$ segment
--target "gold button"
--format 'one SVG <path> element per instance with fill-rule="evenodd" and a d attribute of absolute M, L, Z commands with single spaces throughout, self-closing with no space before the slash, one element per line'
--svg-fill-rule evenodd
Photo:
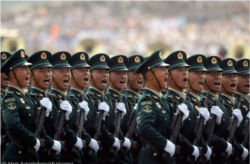
<path fill-rule="evenodd" d="M 164 119 L 167 120 L 167 118 Z"/>
<path fill-rule="evenodd" d="M 225 121 L 225 119 L 222 120 Z"/>
<path fill-rule="evenodd" d="M 213 156 L 216 156 L 214 153 Z"/>
<path fill-rule="evenodd" d="M 47 151 L 47 149 L 44 150 Z"/>
<path fill-rule="evenodd" d="M 189 118 L 188 120 L 190 121 L 192 119 Z"/>
<path fill-rule="evenodd" d="M 31 116 L 31 114 L 28 115 Z"/>
<path fill-rule="evenodd" d="M 53 118 L 53 116 L 50 117 Z"/>
<path fill-rule="evenodd" d="M 72 117 L 72 115 L 69 116 Z"/>
<path fill-rule="evenodd" d="M 89 117 L 90 119 L 90 116 Z"/>
<path fill-rule="evenodd" d="M 23 152 L 19 151 L 19 155 L 20 154 Z"/>
<path fill-rule="evenodd" d="M 64 150 L 67 151 L 67 149 Z"/>
<path fill-rule="evenodd" d="M 109 116 L 109 114 L 106 115 Z"/>
<path fill-rule="evenodd" d="M 100 149 L 101 150 L 102 150 L 101 146 Z"/>
<path fill-rule="evenodd" d="M 155 156 L 157 156 L 157 153 L 152 154 Z"/>
<path fill-rule="evenodd" d="M 182 158 L 182 156 L 179 157 Z"/>

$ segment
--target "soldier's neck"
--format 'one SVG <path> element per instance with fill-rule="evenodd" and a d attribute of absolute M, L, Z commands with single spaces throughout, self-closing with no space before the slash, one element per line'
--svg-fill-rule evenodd
<path fill-rule="evenodd" d="M 181 88 L 175 85 L 170 85 L 169 87 L 173 89 L 177 90 L 181 92 L 185 92 L 184 91 L 185 88 Z"/>
<path fill-rule="evenodd" d="M 158 86 L 151 85 L 148 83 L 146 83 L 145 86 L 145 88 L 148 88 L 156 91 L 159 92 L 161 91 L 161 89 L 158 84 Z"/>
<path fill-rule="evenodd" d="M 21 93 L 25 95 L 25 90 L 24 89 L 19 87 L 20 86 L 11 85 L 11 84 L 8 86 L 16 89 L 21 92 Z"/>
<path fill-rule="evenodd" d="M 128 86 L 127 84 L 127 90 L 133 91 L 134 92 L 138 94 L 139 94 L 139 90 L 135 90 L 131 85 L 130 83 Z"/>

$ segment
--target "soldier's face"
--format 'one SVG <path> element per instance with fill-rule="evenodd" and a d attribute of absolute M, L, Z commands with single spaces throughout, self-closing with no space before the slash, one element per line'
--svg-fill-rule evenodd
<path fill-rule="evenodd" d="M 109 74 L 107 69 L 99 69 L 95 70 L 92 70 L 91 73 L 92 76 L 90 80 L 91 80 L 91 86 L 95 87 L 100 90 L 104 90 L 105 88 L 108 84 Z"/>
<path fill-rule="evenodd" d="M 231 94 L 232 94 L 236 91 L 237 79 L 237 75 L 235 74 L 230 74 L 226 75 L 223 75 L 222 78 L 222 85 L 225 87 L 223 88 L 222 86 L 222 89 L 226 88 L 225 89 L 226 94 L 227 92 Z"/>
<path fill-rule="evenodd" d="M 193 88 L 194 91 L 197 92 L 202 92 L 203 88 L 203 86 L 205 78 L 205 72 L 203 71 L 192 71 L 188 73 L 190 74 L 189 75 L 188 79 L 191 85 L 191 86 L 188 87 L 191 89 Z"/>
<path fill-rule="evenodd" d="M 218 92 L 219 92 L 221 85 L 222 76 L 221 72 L 212 72 L 210 73 L 206 73 L 206 81 L 208 85 L 211 90 L 211 91 Z"/>
<path fill-rule="evenodd" d="M 168 77 L 166 73 L 166 67 L 154 67 L 156 68 L 152 68 L 152 69 L 160 84 L 162 89 L 166 88 L 167 78 Z M 154 79 L 153 82 L 155 86 L 159 87 L 159 85 L 155 78 L 152 79 Z"/>
<path fill-rule="evenodd" d="M 111 78 L 110 84 L 109 84 L 111 88 L 116 89 L 122 90 L 121 89 L 126 87 L 127 83 L 127 72 L 125 71 L 121 71 L 119 72 L 110 72 L 110 80 Z M 112 80 L 112 84 L 111 82 Z"/>
<path fill-rule="evenodd" d="M 44 90 L 48 89 L 49 85 L 50 81 L 51 83 L 52 75 L 51 68 L 45 67 L 47 68 L 36 68 L 32 70 L 33 75 L 31 74 L 32 87 L 33 86 Z M 38 82 L 38 86 L 37 84 Z"/>
<path fill-rule="evenodd" d="M 9 80 L 5 73 L 1 73 L 1 89 L 6 89 L 7 88 L 9 84 Z"/>
<path fill-rule="evenodd" d="M 75 80 L 80 87 L 85 88 L 83 87 L 88 86 L 89 82 L 90 72 L 89 73 L 89 68 L 76 68 L 72 70 L 72 71 L 73 76 L 71 76 L 71 80 L 72 84 L 74 81 L 75 78 Z M 74 75 L 74 79 L 73 78 Z"/>
<path fill-rule="evenodd" d="M 188 68 L 186 67 L 179 67 L 181 68 L 176 68 L 169 70 L 172 72 L 170 72 L 175 82 L 178 86 L 179 87 L 183 89 L 187 88 L 188 72 Z"/>
<path fill-rule="evenodd" d="M 68 86 L 70 83 L 70 76 L 71 78 L 70 69 L 68 68 L 56 68 L 52 70 L 52 72 L 54 80 L 52 78 L 53 82 L 53 88 L 63 91 L 67 90 Z"/>
<path fill-rule="evenodd" d="M 24 88 L 29 86 L 30 76 L 30 72 L 28 68 L 28 66 L 21 66 L 23 67 L 18 67 L 14 69 L 16 75 L 19 82 L 21 86 L 20 87 Z"/>
<path fill-rule="evenodd" d="M 250 91 L 250 86 L 249 82 L 250 84 L 250 80 L 249 77 L 250 79 L 249 75 L 238 75 L 238 83 L 237 85 L 239 89 L 237 90 L 240 92 L 245 93 L 243 94 L 248 94 Z"/>
<path fill-rule="evenodd" d="M 136 90 L 136 92 L 137 92 L 142 89 L 143 89 L 143 84 L 144 82 L 142 74 L 140 73 L 136 74 L 138 73 L 135 73 L 135 71 L 129 71 L 128 74 L 128 78 L 129 84 L 127 84 L 133 86 L 130 88 Z"/>

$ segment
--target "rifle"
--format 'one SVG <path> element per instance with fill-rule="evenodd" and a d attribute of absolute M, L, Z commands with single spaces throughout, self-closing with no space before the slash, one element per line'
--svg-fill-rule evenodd
<path fill-rule="evenodd" d="M 93 138 L 94 139 L 97 141 L 98 141 L 101 134 L 101 129 L 103 121 L 103 111 L 99 111 L 99 109 L 96 113 L 96 114 L 93 126 L 94 135 Z M 94 161 L 95 157 L 95 151 L 93 149 L 89 149 L 88 156 L 88 158 L 92 161 Z M 101 98 L 101 102 L 105 102 L 106 93 L 107 91 L 107 87 L 105 87 L 104 92 Z"/>
<path fill-rule="evenodd" d="M 122 121 L 122 117 L 121 113 L 122 115 L 121 111 L 119 111 L 116 107 L 116 111 L 115 109 L 113 120 L 112 123 L 112 127 L 114 132 L 113 133 L 114 137 L 118 138 L 120 133 L 120 126 Z M 109 151 L 110 156 L 115 157 L 116 155 L 116 151 L 117 151 L 115 147 L 111 147 Z M 124 88 L 122 88 L 121 93 L 118 99 L 118 102 L 122 102 L 122 99 L 124 91 L 125 91 Z"/>
<path fill-rule="evenodd" d="M 85 132 L 84 131 L 84 124 L 86 120 L 85 119 L 85 111 L 83 109 L 82 110 L 78 104 L 78 109 L 76 115 L 76 117 L 74 121 L 74 129 L 76 132 L 76 136 L 80 138 L 82 138 L 82 136 L 83 136 Z M 79 150 L 78 148 L 74 146 L 74 148 L 73 146 L 71 152 L 74 158 L 77 158 L 79 155 Z M 82 95 L 81 93 L 80 98 L 80 102 L 85 101 L 86 93 L 88 89 L 88 86 L 85 86 L 84 90 L 84 94 Z"/>
<path fill-rule="evenodd" d="M 175 144 L 177 139 L 179 135 L 179 132 L 182 126 L 182 120 L 183 114 L 179 109 L 178 112 L 174 114 L 173 118 L 172 119 L 170 124 L 169 131 L 171 135 L 169 140 Z M 164 163 L 169 163 L 170 158 L 170 154 L 165 151 L 164 151 L 162 155 L 162 159 Z M 186 96 L 183 102 L 181 98 L 180 100 L 180 104 L 183 103 L 185 103 L 189 94 L 190 90 L 188 89 L 186 93 Z"/>
<path fill-rule="evenodd" d="M 192 132 L 193 137 L 194 135 L 193 145 L 197 146 L 197 147 L 201 146 L 202 138 L 202 133 L 204 126 L 204 117 L 202 116 L 197 116 L 194 128 Z M 206 96 L 201 102 L 201 107 L 206 107 L 207 102 L 209 94 L 210 94 L 210 92 L 208 89 Z M 188 163 L 193 164 L 195 161 L 195 157 L 191 155 L 188 155 L 187 162 Z M 203 164 L 207 163 L 206 162 L 206 160 L 205 160 Z"/>
<path fill-rule="evenodd" d="M 63 132 L 63 128 L 64 124 L 66 121 L 65 116 L 65 112 L 64 110 L 60 110 L 59 112 L 58 110 L 54 121 L 53 124 L 53 126 L 55 130 L 55 134 L 54 135 L 53 140 L 57 140 L 59 141 Z M 56 155 L 56 151 L 52 149 L 49 149 L 48 152 L 48 156 L 49 158 L 54 160 Z M 67 92 L 67 96 L 62 96 L 62 100 L 65 101 L 68 96 L 70 89 L 71 85 L 69 85 L 68 88 Z"/>
<path fill-rule="evenodd" d="M 212 114 L 210 114 L 210 119 L 208 120 L 204 130 L 204 136 L 207 136 L 205 137 L 207 138 L 204 137 L 205 143 L 210 147 L 212 143 L 214 131 L 216 123 L 216 115 Z M 214 100 L 214 104 L 213 104 L 214 106 L 218 106 L 220 99 L 220 98 L 222 91 L 220 90 L 218 95 L 218 99 L 216 100 Z M 204 163 L 205 160 L 206 162 L 206 160 L 205 156 L 201 156 L 199 160 L 199 163 Z M 207 96 L 209 96 L 208 94 Z"/>
<path fill-rule="evenodd" d="M 40 136 L 42 131 L 45 131 L 43 125 L 46 119 L 45 112 L 46 112 L 46 108 L 42 106 L 41 108 L 35 108 L 37 109 L 35 117 L 35 125 L 36 129 L 34 133 L 35 137 L 39 139 L 41 143 L 41 147 L 45 147 L 44 143 L 44 139 L 41 139 Z M 35 149 L 33 147 L 29 146 L 27 153 L 31 158 L 34 158 L 36 153 Z M 46 96 L 44 90 L 43 93 L 43 97 L 45 97 L 45 95 L 48 99 L 48 94 L 50 91 L 52 82 L 51 84 L 50 82 L 49 86 L 48 91 Z M 29 89 L 30 91 L 30 86 Z M 29 91 L 28 94 L 30 93 Z"/>

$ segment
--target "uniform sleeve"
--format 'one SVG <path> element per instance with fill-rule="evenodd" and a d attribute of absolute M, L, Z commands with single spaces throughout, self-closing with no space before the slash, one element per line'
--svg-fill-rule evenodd
<path fill-rule="evenodd" d="M 42 140 L 43 138 L 45 142 L 45 148 L 49 149 L 54 145 L 54 141 L 50 136 L 45 133 L 42 133 L 41 136 Z"/>
<path fill-rule="evenodd" d="M 187 154 L 192 154 L 194 150 L 193 144 L 185 137 L 180 133 L 180 137 L 179 140 L 181 148 L 182 151 Z"/>
<path fill-rule="evenodd" d="M 3 118 L 4 122 L 6 126 L 6 130 L 11 137 L 12 137 L 19 142 L 30 146 L 33 147 L 36 145 L 36 139 L 33 133 L 31 132 L 21 123 L 20 118 L 19 111 L 22 110 L 16 101 L 16 98 L 14 97 L 10 97 L 6 96 L 5 99 L 9 98 L 10 99 L 14 100 L 15 101 L 10 101 L 3 104 L 3 112 L 2 110 Z M 4 100 L 3 101 L 4 103 Z"/>
<path fill-rule="evenodd" d="M 72 129 L 71 130 L 68 124 L 64 127 L 65 134 L 66 132 L 65 139 L 66 141 L 68 146 L 74 146 L 74 145 L 77 141 L 77 137 L 75 133 Z"/>
<path fill-rule="evenodd" d="M 212 145 L 214 146 L 214 150 L 217 150 L 217 152 L 221 153 L 225 151 L 227 147 L 227 143 L 225 139 L 222 137 L 220 137 L 215 134 L 213 134 L 213 140 Z"/>
<path fill-rule="evenodd" d="M 157 108 L 152 104 L 152 100 L 148 99 L 142 99 L 139 104 L 138 107 L 136 115 L 136 119 L 137 123 L 138 134 L 148 143 L 149 143 L 159 150 L 164 150 L 165 146 L 166 146 L 167 142 L 166 138 L 161 135 L 153 126 L 156 120 L 156 113 L 154 109 L 155 108 Z M 141 102 L 143 102 L 147 105 L 141 105 L 144 103 Z M 151 103 L 151 104 L 149 103 L 150 101 Z"/>
<path fill-rule="evenodd" d="M 109 132 L 106 127 L 104 123 L 101 128 L 101 135 L 102 133 L 100 140 L 101 138 L 102 143 L 106 146 L 108 147 L 112 147 L 113 143 L 114 145 L 115 139 L 112 133 Z"/>

